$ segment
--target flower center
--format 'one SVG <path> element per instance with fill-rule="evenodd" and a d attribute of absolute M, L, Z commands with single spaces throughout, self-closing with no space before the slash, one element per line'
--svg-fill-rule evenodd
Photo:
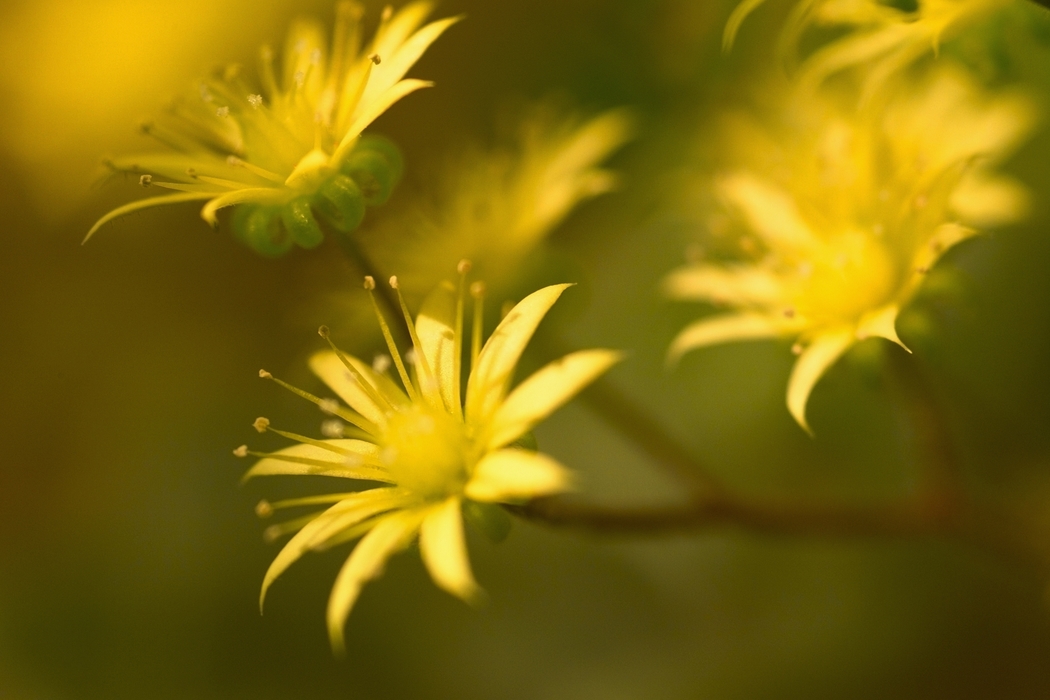
<path fill-rule="evenodd" d="M 415 405 L 390 417 L 382 440 L 381 459 L 399 485 L 427 499 L 438 499 L 461 491 L 468 477 L 467 456 L 468 443 L 462 422 L 446 413 Z"/>
<path fill-rule="evenodd" d="M 796 277 L 798 286 L 795 296 L 796 310 L 813 321 L 833 323 L 855 321 L 861 315 L 886 303 L 897 285 L 897 270 L 888 252 L 880 241 L 860 232 L 853 231 L 846 233 L 831 241 L 821 252 L 799 263 Z"/>

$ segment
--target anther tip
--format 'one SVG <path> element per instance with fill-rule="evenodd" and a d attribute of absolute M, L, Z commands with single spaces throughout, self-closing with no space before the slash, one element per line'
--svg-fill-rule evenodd
<path fill-rule="evenodd" d="M 327 340 L 330 334 L 329 328 L 325 325 L 321 325 L 318 329 L 318 334 L 323 338 Z"/>
<path fill-rule="evenodd" d="M 140 176 L 139 183 L 141 187 L 147 188 L 152 185 L 152 175 L 146 174 Z"/>
<path fill-rule="evenodd" d="M 399 282 L 397 276 L 390 276 L 389 283 L 392 289 L 399 289 Z"/>
<path fill-rule="evenodd" d="M 339 409 L 339 403 L 332 399 L 323 399 L 317 404 L 323 413 L 331 415 L 337 413 Z"/>
<path fill-rule="evenodd" d="M 260 433 L 264 433 L 269 428 L 270 422 L 267 418 L 263 417 L 258 417 L 253 423 L 253 427 Z"/>
<path fill-rule="evenodd" d="M 464 275 L 470 272 L 472 268 L 472 264 L 470 260 L 466 259 L 462 259 L 457 266 L 457 270 L 459 274 Z"/>
<path fill-rule="evenodd" d="M 486 286 L 484 282 L 480 281 L 476 281 L 470 285 L 470 292 L 473 298 L 480 298 L 484 296 L 486 292 Z"/>
<path fill-rule="evenodd" d="M 281 534 L 281 530 L 279 526 L 274 525 L 266 528 L 263 533 L 263 538 L 266 543 L 271 543 L 277 540 Z"/>
<path fill-rule="evenodd" d="M 248 449 L 247 445 L 242 445 L 233 450 L 233 454 L 237 457 L 242 458 L 248 456 Z"/>
<path fill-rule="evenodd" d="M 364 288 L 367 290 L 374 290 L 376 286 L 374 278 L 370 275 L 366 275 L 364 278 Z"/>
<path fill-rule="evenodd" d="M 379 65 L 382 61 L 381 57 L 378 53 L 374 53 L 368 57 L 371 62 L 375 65 Z"/>
<path fill-rule="evenodd" d="M 791 349 L 792 353 L 797 356 L 802 354 L 804 347 L 801 343 L 794 343 Z"/>
<path fill-rule="evenodd" d="M 274 512 L 274 508 L 269 502 L 264 499 L 259 501 L 255 508 L 256 515 L 260 518 L 269 518 Z"/>
<path fill-rule="evenodd" d="M 258 374 L 260 378 L 269 379 L 273 379 L 272 374 L 267 371 L 263 369 L 260 369 Z"/>

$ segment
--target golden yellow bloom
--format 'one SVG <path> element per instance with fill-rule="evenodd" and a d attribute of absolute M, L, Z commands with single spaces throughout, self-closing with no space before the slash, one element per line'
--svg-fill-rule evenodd
<path fill-rule="evenodd" d="M 160 187 L 176 193 L 136 201 L 109 212 L 92 227 L 88 237 L 114 218 L 149 207 L 188 201 L 205 201 L 201 218 L 215 226 L 217 210 L 238 204 L 233 230 L 249 245 L 263 254 L 278 255 L 296 244 L 310 249 L 323 239 L 315 214 L 343 233 L 357 228 L 367 205 L 385 202 L 401 170 L 400 154 L 389 141 L 361 136 L 364 129 L 401 98 L 432 83 L 403 77 L 428 48 L 458 17 L 422 25 L 432 8 L 429 2 L 413 2 L 396 13 L 386 8 L 373 39 L 362 46 L 362 7 L 354 2 L 340 2 L 329 52 L 323 27 L 317 22 L 299 19 L 290 30 L 279 71 L 274 67 L 274 52 L 268 47 L 262 48 L 259 87 L 248 84 L 236 65 L 200 82 L 194 96 L 176 101 L 164 119 L 143 128 L 171 151 L 125 156 L 107 163 L 114 172 L 135 174 L 144 186 Z"/>
<path fill-rule="evenodd" d="M 427 181 L 427 191 L 417 204 L 383 220 L 365 242 L 371 255 L 382 268 L 403 270 L 406 283 L 411 281 L 413 293 L 426 294 L 459 259 L 469 258 L 488 279 L 504 280 L 520 264 L 522 257 L 544 239 L 580 201 L 608 192 L 619 184 L 617 176 L 600 165 L 632 136 L 634 122 L 625 110 L 612 110 L 584 120 L 551 102 L 542 102 L 527 110 L 510 142 L 491 149 L 469 148 L 458 151 Z"/>
<path fill-rule="evenodd" d="M 261 516 L 277 508 L 333 503 L 329 509 L 276 527 L 270 534 L 299 530 L 276 557 L 263 580 L 260 606 L 272 582 L 304 553 L 362 537 L 337 576 L 328 605 L 327 624 L 334 651 L 342 651 L 344 622 L 365 583 L 379 575 L 387 559 L 418 537 L 422 559 L 436 585 L 466 601 L 476 600 L 480 592 L 471 572 L 464 541 L 462 511 L 483 509 L 485 504 L 514 503 L 567 490 L 573 481 L 565 467 L 546 455 L 514 445 L 538 423 L 621 359 L 619 353 L 607 350 L 580 350 L 549 364 L 510 390 L 516 364 L 539 323 L 568 285 L 548 286 L 526 297 L 512 309 L 482 346 L 481 285 L 471 288 L 476 300 L 465 401 L 461 398 L 465 280 L 469 265 L 461 262 L 459 286 L 443 283 L 426 299 L 414 324 L 402 300 L 401 305 L 413 344 L 412 354 L 403 359 L 377 306 L 376 310 L 403 390 L 379 367 L 371 366 L 336 349 L 313 356 L 310 367 L 349 407 L 288 387 L 348 424 L 327 424 L 326 434 L 345 436 L 320 440 L 274 431 L 302 443 L 261 458 L 246 475 L 309 474 L 377 482 L 385 486 L 260 505 Z M 260 431 L 271 429 L 266 419 L 255 424 Z M 366 289 L 375 288 L 371 278 L 366 278 Z M 252 454 L 243 446 L 235 454 Z"/>
<path fill-rule="evenodd" d="M 1031 108 L 1020 96 L 986 95 L 962 74 L 944 64 L 929 80 L 899 90 L 883 112 L 858 112 L 848 101 L 796 101 L 780 115 L 779 126 L 756 127 L 746 120 L 737 122 L 724 141 L 736 153 L 739 165 L 716 178 L 716 188 L 739 234 L 737 260 L 697 262 L 672 273 L 665 281 L 665 291 L 674 298 L 702 300 L 730 306 L 734 311 L 701 320 L 687 327 L 671 344 L 672 359 L 691 349 L 734 340 L 797 336 L 799 356 L 788 383 L 788 410 L 804 428 L 807 396 L 828 367 L 858 340 L 876 335 L 899 343 L 894 322 L 930 268 L 948 248 L 973 235 L 978 227 L 994 226 L 1017 219 L 1024 213 L 1025 193 L 1013 180 L 992 173 L 990 167 L 1016 144 L 1032 122 Z"/>
<path fill-rule="evenodd" d="M 841 27 L 849 31 L 809 55 L 803 62 L 798 79 L 801 90 L 811 89 L 835 73 L 855 67 L 863 67 L 866 72 L 862 101 L 868 98 L 893 75 L 929 53 L 937 51 L 941 42 L 967 25 L 975 23 L 993 11 L 1008 4 L 1012 0 L 917 0 L 914 10 L 901 9 L 881 0 L 798 0 L 781 38 L 781 52 L 794 52 L 802 33 L 811 26 Z M 724 45 L 730 48 L 744 19 L 766 0 L 743 0 L 734 10 L 725 28 Z"/>

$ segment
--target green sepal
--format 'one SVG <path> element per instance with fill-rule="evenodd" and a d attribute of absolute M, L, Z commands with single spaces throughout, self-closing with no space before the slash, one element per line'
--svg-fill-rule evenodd
<path fill-rule="evenodd" d="M 464 499 L 462 508 L 464 519 L 474 528 L 495 544 L 502 543 L 508 536 L 512 528 L 513 522 L 509 515 L 500 507 L 494 504 L 477 502 Z"/>
<path fill-rule="evenodd" d="M 363 136 L 357 145 L 340 167 L 342 173 L 352 178 L 361 188 L 366 204 L 372 206 L 381 205 L 388 200 L 401 176 L 403 169 L 403 160 L 397 146 L 387 139 L 377 136 Z"/>
<path fill-rule="evenodd" d="M 363 220 L 365 212 L 365 200 L 360 188 L 353 179 L 343 174 L 336 174 L 320 188 L 319 195 L 315 202 L 315 206 L 323 218 L 338 231 L 348 233 L 356 229 Z"/>
<path fill-rule="evenodd" d="M 261 255 L 272 258 L 281 256 L 290 250 L 293 244 L 292 237 L 281 223 L 281 207 L 246 204 L 234 208 L 231 220 L 231 224 L 235 234 L 241 241 Z"/>
<path fill-rule="evenodd" d="M 295 243 L 305 249 L 315 248 L 323 242 L 323 234 L 312 212 L 309 201 L 305 198 L 299 198 L 288 203 L 281 209 L 281 221 Z"/>

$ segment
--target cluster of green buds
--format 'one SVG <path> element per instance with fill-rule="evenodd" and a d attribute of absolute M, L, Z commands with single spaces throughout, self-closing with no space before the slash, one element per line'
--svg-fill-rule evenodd
<path fill-rule="evenodd" d="M 327 175 L 317 187 L 287 202 L 247 204 L 237 207 L 231 218 L 232 229 L 238 239 L 261 255 L 275 257 L 286 253 L 294 246 L 311 250 L 322 243 L 324 235 L 318 218 L 337 232 L 345 235 L 358 228 L 365 216 L 366 207 L 381 205 L 389 199 L 403 172 L 403 158 L 396 144 L 383 136 L 368 134 L 360 137 L 354 148 L 335 173 Z"/>

